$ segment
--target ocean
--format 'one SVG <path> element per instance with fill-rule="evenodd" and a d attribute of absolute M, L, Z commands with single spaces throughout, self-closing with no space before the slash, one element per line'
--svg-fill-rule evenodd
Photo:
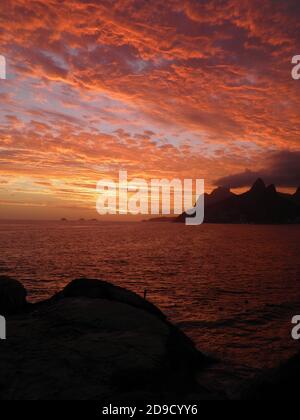
<path fill-rule="evenodd" d="M 102 279 L 130 289 L 142 296 L 147 288 L 147 298 L 156 305 L 194 340 L 199 349 L 225 362 L 239 380 L 254 375 L 264 369 L 272 368 L 299 351 L 299 343 L 291 339 L 292 316 L 300 314 L 300 226 L 208 225 L 188 227 L 182 224 L 154 223 L 49 222 L 1 222 L 0 224 L 0 275 L 8 275 L 21 281 L 28 290 L 30 301 L 35 302 L 51 296 L 62 288 L 71 280 L 82 276 Z"/>

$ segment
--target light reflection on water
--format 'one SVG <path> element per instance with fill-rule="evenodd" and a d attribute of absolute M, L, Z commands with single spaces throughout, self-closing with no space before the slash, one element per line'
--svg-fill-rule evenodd
<path fill-rule="evenodd" d="M 82 276 L 104 279 L 128 288 L 142 295 L 148 289 L 148 299 L 160 307 L 172 321 L 178 323 L 194 340 L 201 349 L 251 370 L 271 366 L 298 350 L 298 343 L 292 341 L 290 335 L 292 317 L 300 312 L 300 259 L 299 255 L 300 235 L 300 226 L 203 225 L 196 227 L 156 223 L 28 222 L 0 222 L 0 274 L 6 274 L 21 280 L 28 290 L 31 301 L 40 300 L 50 296 L 59 290 L 72 279 Z"/>

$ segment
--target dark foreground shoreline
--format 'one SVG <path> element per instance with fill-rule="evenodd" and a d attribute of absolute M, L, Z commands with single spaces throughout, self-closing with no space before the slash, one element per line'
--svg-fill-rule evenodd
<path fill-rule="evenodd" d="M 26 303 L 27 292 L 20 283 L 7 277 L 0 277 L 0 314 L 6 316 L 7 328 L 7 340 L 0 340 L 0 400 L 93 400 L 105 403 L 116 401 L 186 401 L 221 400 L 233 398 L 227 389 L 216 391 L 213 383 L 201 380 L 201 374 L 218 362 L 197 350 L 191 340 L 180 330 L 169 322 L 161 311 L 151 303 L 132 292 L 103 281 L 88 279 L 76 279 L 49 300 L 34 304 Z M 246 385 L 234 399 L 297 399 L 297 379 L 300 374 L 300 354 L 276 370 L 265 373 L 250 384 Z"/>

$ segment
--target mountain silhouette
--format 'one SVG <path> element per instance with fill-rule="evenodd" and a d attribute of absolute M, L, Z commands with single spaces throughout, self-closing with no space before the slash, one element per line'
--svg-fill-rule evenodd
<path fill-rule="evenodd" d="M 262 179 L 258 179 L 253 185 L 249 191 L 239 195 L 232 193 L 229 188 L 219 187 L 210 194 L 205 194 L 205 217 L 204 221 L 207 223 L 242 223 L 265 224 L 277 224 L 300 223 L 300 187 L 295 194 L 285 194 L 277 192 L 275 185 L 266 186 Z M 184 213 L 175 220 L 179 223 L 185 221 L 187 215 Z"/>
<path fill-rule="evenodd" d="M 264 182 L 260 177 L 253 185 L 249 192 L 245 194 L 251 195 L 250 194 L 258 196 L 264 193 L 266 189 L 266 186 Z"/>
<path fill-rule="evenodd" d="M 234 196 L 235 194 L 231 192 L 229 188 L 223 187 L 219 187 L 213 191 L 212 192 L 211 194 L 205 194 L 205 202 L 210 205 L 227 199 Z"/>

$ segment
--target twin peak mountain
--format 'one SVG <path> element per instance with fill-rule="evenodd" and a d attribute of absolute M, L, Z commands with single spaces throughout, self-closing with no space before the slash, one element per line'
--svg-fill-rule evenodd
<path fill-rule="evenodd" d="M 300 223 L 300 186 L 294 194 L 289 194 L 277 192 L 275 185 L 266 186 L 262 179 L 258 179 L 249 191 L 239 195 L 231 192 L 229 188 L 224 187 L 220 187 L 216 189 L 210 194 L 205 193 L 205 223 L 243 223 L 266 224 L 277 224 Z M 173 220 L 178 223 L 185 222 L 187 215 L 184 213 Z"/>

